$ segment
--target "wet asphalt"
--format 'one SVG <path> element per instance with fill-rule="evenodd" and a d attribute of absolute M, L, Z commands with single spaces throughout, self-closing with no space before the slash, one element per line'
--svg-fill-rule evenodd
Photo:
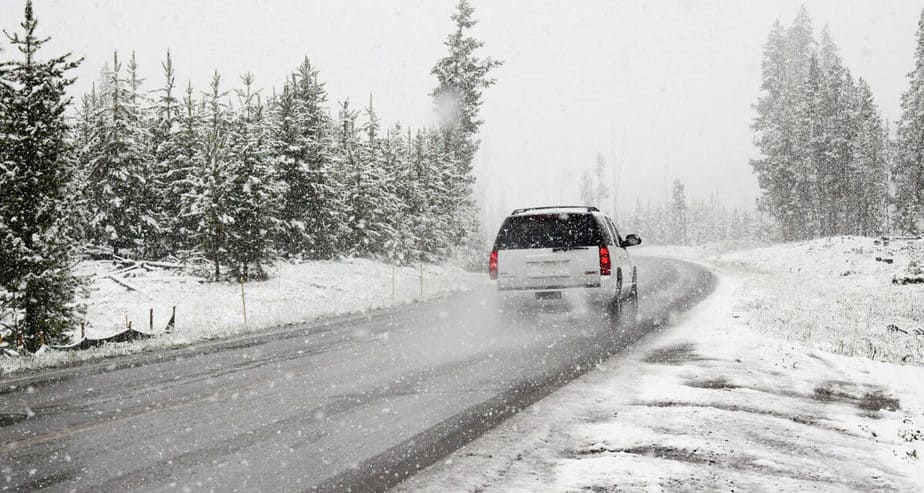
<path fill-rule="evenodd" d="M 684 311 L 713 291 L 714 277 L 702 267 L 670 259 L 639 258 L 639 321 L 614 320 L 593 307 L 499 312 L 491 287 L 445 299 L 275 329 L 174 350 L 136 355 L 38 373 L 3 377 L 0 386 L 0 491 L 307 491 L 383 490 L 441 458 L 608 358 L 632 350 L 633 344 L 667 326 L 672 315 Z"/>

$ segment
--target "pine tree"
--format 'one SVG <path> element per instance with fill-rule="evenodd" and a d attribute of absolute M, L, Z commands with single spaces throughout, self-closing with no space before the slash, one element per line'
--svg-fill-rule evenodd
<path fill-rule="evenodd" d="M 474 212 L 475 204 L 471 197 L 474 180 L 472 172 L 473 160 L 479 146 L 478 131 L 482 123 L 479 117 L 484 89 L 493 85 L 496 81 L 488 74 L 503 63 L 489 57 L 480 59 L 475 52 L 483 46 L 483 42 L 472 36 L 470 32 L 477 22 L 474 18 L 474 9 L 467 0 L 458 0 L 455 13 L 451 17 L 455 24 L 455 31 L 449 35 L 445 43 L 448 53 L 436 63 L 431 72 L 437 79 L 438 85 L 431 94 L 434 99 L 440 117 L 444 156 L 442 160 L 452 169 L 446 171 L 442 183 L 449 195 L 443 202 L 450 218 L 477 217 Z M 464 235 L 472 233 L 466 225 L 450 223 L 454 229 L 451 233 L 457 243 L 463 243 Z"/>
<path fill-rule="evenodd" d="M 366 120 L 357 130 L 356 125 L 356 113 L 349 110 L 348 102 L 343 103 L 341 110 L 343 133 L 340 138 L 345 164 L 344 184 L 348 192 L 347 209 L 349 213 L 348 223 L 350 231 L 346 244 L 346 252 L 351 255 L 364 256 L 374 255 L 376 246 L 386 238 L 384 229 L 387 225 L 382 222 L 384 211 L 386 196 L 382 181 L 382 166 L 384 159 L 380 148 L 379 133 L 379 119 L 375 113 L 370 98 L 370 105 L 365 109 Z"/>
<path fill-rule="evenodd" d="M 449 229 L 445 221 L 445 211 L 440 207 L 439 198 L 445 194 L 442 182 L 442 146 L 440 133 L 436 130 L 417 131 L 410 145 L 410 166 L 416 190 L 408 204 L 413 215 L 417 241 L 414 250 L 414 260 L 433 261 L 443 258 L 449 239 Z"/>
<path fill-rule="evenodd" d="M 101 102 L 96 90 L 95 82 L 91 87 L 90 92 L 82 96 L 72 136 L 72 144 L 75 155 L 75 167 L 74 174 L 76 211 L 80 218 L 76 221 L 78 236 L 82 241 L 89 241 L 91 232 L 88 227 L 91 219 L 89 204 L 89 198 L 91 191 L 88 175 L 95 157 L 93 153 L 97 146 L 101 126 Z"/>
<path fill-rule="evenodd" d="M 268 148 L 263 130 L 263 108 L 258 94 L 253 91 L 253 75 L 248 73 L 242 76 L 243 88 L 238 91 L 240 109 L 230 128 L 228 139 L 228 169 L 229 177 L 226 213 L 229 219 L 225 225 L 228 262 L 234 269 L 234 276 L 242 282 L 265 278 L 264 266 L 272 257 L 272 241 L 279 222 L 277 218 L 281 200 L 277 183 L 268 159 Z"/>
<path fill-rule="evenodd" d="M 222 91 L 220 77 L 216 70 L 210 84 L 210 90 L 206 95 L 201 134 L 201 143 L 194 161 L 200 166 L 196 171 L 195 184 L 189 214 L 197 221 L 194 236 L 196 247 L 214 267 L 214 280 L 221 280 L 221 267 L 228 259 L 228 225 L 233 219 L 228 213 L 230 209 L 232 178 L 228 160 L 228 144 L 229 122 L 225 99 L 227 93 Z"/>
<path fill-rule="evenodd" d="M 464 225 L 459 219 L 468 215 L 454 206 L 462 199 L 457 194 L 457 184 L 461 180 L 454 165 L 453 157 L 445 152 L 443 133 L 438 129 L 430 129 L 425 133 L 424 160 L 426 213 L 429 218 L 430 229 L 421 250 L 424 260 L 431 262 L 443 260 L 449 256 L 451 248 L 462 243 L 460 230 Z"/>
<path fill-rule="evenodd" d="M 72 272 L 76 248 L 73 209 L 74 173 L 67 134 L 69 130 L 65 112 L 70 102 L 65 90 L 74 80 L 66 75 L 80 63 L 67 54 L 44 60 L 38 59 L 38 52 L 47 40 L 36 36 L 37 21 L 30 1 L 26 1 L 21 33 L 5 33 L 11 44 L 21 55 L 21 59 L 0 63 L 0 190 L 4 190 L 0 197 L 0 323 L 23 335 L 28 349 L 37 349 L 43 336 L 48 341 L 60 341 L 67 331 L 75 326 L 80 313 L 77 297 L 81 282 Z"/>
<path fill-rule="evenodd" d="M 324 84 L 319 81 L 318 72 L 306 58 L 287 83 L 274 109 L 273 161 L 285 189 L 281 218 L 285 226 L 278 243 L 286 253 L 320 259 L 329 259 L 336 255 L 337 233 L 340 229 L 342 204 L 337 203 L 342 195 L 333 170 L 333 142 L 330 119 L 324 106 L 327 96 Z"/>
<path fill-rule="evenodd" d="M 482 90 L 495 84 L 495 80 L 488 75 L 495 68 L 500 66 L 503 62 L 490 58 L 480 58 L 474 53 L 485 44 L 471 35 L 470 31 L 477 23 L 473 16 L 474 9 L 467 0 L 459 0 L 456 6 L 456 11 L 451 17 L 455 24 L 455 31 L 449 35 L 445 44 L 449 51 L 447 55 L 438 61 L 431 73 L 437 77 L 439 85 L 432 93 L 441 117 L 443 130 L 446 134 L 447 146 L 459 155 L 463 165 L 470 166 L 478 147 L 477 133 L 483 121 L 478 119 L 482 101 Z"/>
<path fill-rule="evenodd" d="M 598 152 L 596 158 L 596 165 L 594 170 L 595 184 L 594 195 L 595 199 L 593 203 L 596 206 L 602 209 L 604 206 L 605 199 L 609 197 L 609 192 L 606 185 L 605 177 L 607 164 L 603 154 Z"/>
<path fill-rule="evenodd" d="M 590 172 L 586 169 L 582 172 L 579 191 L 582 202 L 582 205 L 594 205 L 595 201 L 595 194 L 593 178 Z"/>
<path fill-rule="evenodd" d="M 898 136 L 896 162 L 893 171 L 893 175 L 896 189 L 895 196 L 898 227 L 907 232 L 916 234 L 924 232 L 924 11 L 923 9 L 918 24 L 914 70 L 908 74 L 909 88 L 901 95 L 901 104 L 902 112 L 897 131 Z"/>
<path fill-rule="evenodd" d="M 685 188 L 681 181 L 678 179 L 673 182 L 671 207 L 672 215 L 672 242 L 678 244 L 683 245 L 687 244 L 687 208 L 685 192 Z"/>
<path fill-rule="evenodd" d="M 171 54 L 168 49 L 162 66 L 164 77 L 164 85 L 156 91 L 159 95 L 155 103 L 149 131 L 151 142 L 150 146 L 153 184 L 148 185 L 152 195 L 151 199 L 161 231 L 159 237 L 157 255 L 175 254 L 181 249 L 188 234 L 182 223 L 183 203 L 182 198 L 189 190 L 190 163 L 182 158 L 181 137 L 181 113 L 183 108 L 176 96 L 175 74 Z"/>
<path fill-rule="evenodd" d="M 382 142 L 382 155 L 384 159 L 385 187 L 390 197 L 387 203 L 389 209 L 385 211 L 383 219 L 388 222 L 389 236 L 382 242 L 382 257 L 391 263 L 401 265 L 408 263 L 416 259 L 415 247 L 418 242 L 418 232 L 415 227 L 413 204 L 419 192 L 419 183 L 416 181 L 411 163 L 410 142 L 404 139 L 402 127 L 397 123 L 388 132 L 386 137 Z"/>
<path fill-rule="evenodd" d="M 884 231 L 888 193 L 888 148 L 887 133 L 880 116 L 871 91 L 866 81 L 860 78 L 857 87 L 858 108 L 856 117 L 858 125 L 858 131 L 853 151 L 855 164 L 849 193 L 855 212 L 853 216 L 853 233 L 861 235 L 875 235 Z"/>
<path fill-rule="evenodd" d="M 343 229 L 342 234 L 338 235 L 337 248 L 338 252 L 345 255 L 360 255 L 364 252 L 363 243 L 365 221 L 364 217 L 365 211 L 368 207 L 362 195 L 364 174 L 361 153 L 360 129 L 358 123 L 359 112 L 351 109 L 349 100 L 345 100 L 339 103 L 335 162 L 338 176 L 344 190 Z"/>
<path fill-rule="evenodd" d="M 854 157 L 855 144 L 857 137 L 857 94 L 856 85 L 837 52 L 837 48 L 827 27 L 823 31 L 819 52 L 819 61 L 823 76 L 823 113 L 815 116 L 823 120 L 823 126 L 826 130 L 824 155 L 818 168 L 821 234 L 827 236 L 852 232 L 856 217 L 856 199 L 851 192 L 856 188 L 852 181 L 856 176 Z"/>
<path fill-rule="evenodd" d="M 793 84 L 788 74 L 788 56 L 786 50 L 786 31 L 777 20 L 770 33 L 764 51 L 762 70 L 761 95 L 755 107 L 757 115 L 752 126 L 755 132 L 755 144 L 763 156 L 750 161 L 764 195 L 763 206 L 781 222 L 784 239 L 794 239 L 797 235 L 797 224 L 794 218 L 797 214 L 797 203 L 792 194 L 791 184 L 794 176 L 792 159 L 794 143 L 792 132 L 792 99 Z"/>
<path fill-rule="evenodd" d="M 838 54 L 836 45 L 826 27 L 817 48 L 813 38 L 810 20 L 803 6 L 793 24 L 786 30 L 777 22 L 768 38 L 762 69 L 762 94 L 755 108 L 758 114 L 753 126 L 756 134 L 755 142 L 763 157 L 751 162 L 763 192 L 761 206 L 779 222 L 784 240 L 791 240 L 875 230 L 872 224 L 882 220 L 883 208 L 866 205 L 882 202 L 885 196 L 884 176 L 879 167 L 884 155 L 881 143 L 875 143 L 878 114 L 868 89 L 861 91 Z M 873 155 L 863 153 L 866 145 L 873 145 Z"/>
<path fill-rule="evenodd" d="M 814 53 L 810 56 L 808 72 L 801 90 L 801 97 L 796 102 L 796 118 L 793 122 L 796 137 L 793 156 L 789 158 L 792 172 L 788 185 L 792 188 L 792 197 L 795 202 L 791 208 L 792 214 L 784 220 L 791 224 L 792 239 L 805 239 L 815 237 L 823 233 L 825 208 L 830 206 L 830 202 L 823 191 L 828 184 L 833 166 L 830 158 L 829 131 L 825 118 L 826 106 L 823 73 L 817 57 Z"/>
<path fill-rule="evenodd" d="M 164 177 L 167 210 L 179 210 L 169 223 L 167 236 L 168 246 L 171 253 L 176 254 L 180 253 L 187 254 L 196 249 L 195 234 L 198 229 L 199 219 L 196 211 L 197 189 L 201 183 L 199 178 L 204 167 L 202 161 L 203 129 L 201 109 L 195 98 L 191 83 L 187 83 L 179 117 L 179 129 L 175 136 L 176 154 L 173 163 L 165 162 L 165 166 L 173 164 Z"/>
<path fill-rule="evenodd" d="M 156 220 L 149 216 L 150 206 L 146 189 L 150 173 L 147 161 L 147 138 L 137 92 L 137 79 L 124 79 L 121 74 L 121 63 L 116 52 L 113 57 L 113 66 L 106 76 L 105 92 L 101 94 L 103 110 L 98 136 L 89 153 L 95 156 L 86 175 L 92 185 L 89 196 L 91 239 L 111 247 L 116 254 L 123 249 L 134 249 L 139 253 L 143 253 L 152 230 L 156 230 Z"/>

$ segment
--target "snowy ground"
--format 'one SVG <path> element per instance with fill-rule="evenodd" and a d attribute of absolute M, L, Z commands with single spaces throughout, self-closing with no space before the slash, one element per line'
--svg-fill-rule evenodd
<path fill-rule="evenodd" d="M 672 249 L 671 254 L 696 258 L 713 266 L 720 278 L 716 294 L 629 356 L 616 358 L 533 406 L 398 487 L 410 491 L 686 491 L 873 490 L 924 491 L 924 391 L 924 367 L 914 364 L 894 364 L 865 357 L 892 360 L 906 348 L 920 348 L 884 329 L 888 322 L 912 331 L 924 327 L 920 314 L 924 285 L 892 286 L 891 277 L 904 272 L 921 247 L 892 243 L 893 265 L 865 258 L 882 254 L 868 238 L 839 238 L 723 254 Z M 843 307 L 866 289 L 862 313 Z M 877 339 L 878 352 L 863 354 L 864 343 Z M 855 356 L 834 354 L 818 347 L 838 350 Z M 812 319 L 819 329 L 810 331 Z"/>
<path fill-rule="evenodd" d="M 423 293 L 421 297 L 421 273 L 418 267 L 394 267 L 366 259 L 349 259 L 342 261 L 319 261 L 296 264 L 278 262 L 268 281 L 244 284 L 247 319 L 245 324 L 241 285 L 232 283 L 204 283 L 200 278 L 182 275 L 167 270 L 135 271 L 133 276 L 118 279 L 138 290 L 132 292 L 105 276 L 115 269 L 109 262 L 86 262 L 80 266 L 80 272 L 92 278 L 88 303 L 86 336 L 90 338 L 104 337 L 124 330 L 129 321 L 136 330 L 162 334 L 172 313 L 172 307 L 176 306 L 176 327 L 173 333 L 142 341 L 114 344 L 101 348 L 78 351 L 50 351 L 39 355 L 14 358 L 0 358 L 0 367 L 6 372 L 66 364 L 70 362 L 188 344 L 198 340 L 211 339 L 286 324 L 298 323 L 329 316 L 358 312 L 443 296 L 451 292 L 472 289 L 487 283 L 487 276 L 448 266 L 425 265 L 423 269 Z M 152 327 L 150 315 L 152 309 L 154 314 Z"/>
<path fill-rule="evenodd" d="M 832 238 L 722 253 L 722 249 L 714 246 L 700 247 L 649 247 L 644 253 L 685 258 L 715 266 L 743 280 L 740 296 L 736 298 L 736 313 L 744 324 L 762 333 L 848 356 L 865 356 L 879 361 L 924 364 L 924 284 L 896 284 L 892 279 L 924 278 L 924 240 L 892 240 L 887 246 L 871 238 L 855 237 Z M 877 260 L 891 258 L 892 264 Z"/>

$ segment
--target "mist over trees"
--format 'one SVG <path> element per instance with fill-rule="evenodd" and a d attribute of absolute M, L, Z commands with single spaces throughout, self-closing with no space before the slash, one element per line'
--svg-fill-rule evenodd
<path fill-rule="evenodd" d="M 256 89 L 256 76 L 248 73 L 230 84 L 215 73 L 207 89 L 178 88 L 171 51 L 164 54 L 161 81 L 142 81 L 134 55 L 115 52 L 71 119 L 64 116 L 70 102 L 65 89 L 74 81 L 65 74 L 79 63 L 67 55 L 41 61 L 37 53 L 45 40 L 34 34 L 36 23 L 31 2 L 27 2 L 22 34 L 8 35 L 14 54 L 0 46 L 0 68 L 0 299 L 0 326 L 25 337 L 25 345 L 34 351 L 43 336 L 52 342 L 79 324 L 79 280 L 71 273 L 81 248 L 100 254 L 149 259 L 169 259 L 193 265 L 207 265 L 213 279 L 248 281 L 267 277 L 267 265 L 279 256 L 297 261 L 362 256 L 397 263 L 444 261 L 454 254 L 480 268 L 481 234 L 472 193 L 483 90 L 495 83 L 490 74 L 501 62 L 475 54 L 483 44 L 471 35 L 475 12 L 466 0 L 459 0 L 453 19 L 455 27 L 445 42 L 446 54 L 432 69 L 438 84 L 431 95 L 441 118 L 439 127 L 414 129 L 384 125 L 371 97 L 361 111 L 345 100 L 331 105 L 318 68 L 306 58 L 269 95 Z"/>
<path fill-rule="evenodd" d="M 622 234 L 637 233 L 646 244 L 669 245 L 702 245 L 714 243 L 741 244 L 765 243 L 779 240 L 778 223 L 767 214 L 754 207 L 730 207 L 713 194 L 706 199 L 692 199 L 687 196 L 685 187 L 679 179 L 672 183 L 671 198 L 665 201 L 637 201 L 631 210 L 620 211 L 616 217 Z"/>

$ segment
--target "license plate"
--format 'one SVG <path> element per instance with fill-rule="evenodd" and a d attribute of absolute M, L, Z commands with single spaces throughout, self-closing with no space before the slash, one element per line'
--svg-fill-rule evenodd
<path fill-rule="evenodd" d="M 562 298 L 562 293 L 559 291 L 549 291 L 545 292 L 536 292 L 536 300 L 557 300 Z"/>

